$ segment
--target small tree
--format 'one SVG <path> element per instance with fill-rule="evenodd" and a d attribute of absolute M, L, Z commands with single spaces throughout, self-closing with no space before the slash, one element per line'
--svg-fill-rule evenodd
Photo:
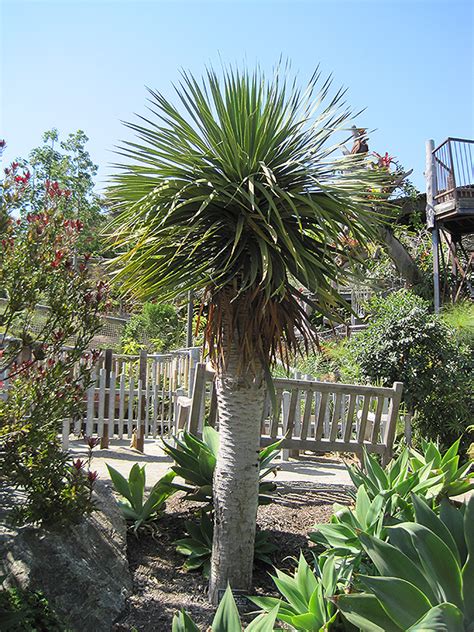
<path fill-rule="evenodd" d="M 328 80 L 317 95 L 318 72 L 313 76 L 305 92 L 277 74 L 268 82 L 262 73 L 224 69 L 222 79 L 211 69 L 201 83 L 186 73 L 177 92 L 180 109 L 152 90 L 151 94 L 156 120 L 142 118 L 141 123 L 129 124 L 140 140 L 126 144 L 123 152 L 130 160 L 116 177 L 109 193 L 117 215 L 115 222 L 117 244 L 127 251 L 116 261 L 121 268 L 118 278 L 125 288 L 145 298 L 166 300 L 190 289 L 203 290 L 203 308 L 207 316 L 205 345 L 215 368 L 221 442 L 216 466 L 214 491 L 215 523 L 210 585 L 210 596 L 214 603 L 229 581 L 232 587 L 249 591 L 251 586 L 258 490 L 258 457 L 261 421 L 271 367 L 277 356 L 309 344 L 315 338 L 304 307 L 305 296 L 297 289 L 303 286 L 316 292 L 316 308 L 327 316 L 341 300 L 333 286 L 342 277 L 341 258 L 347 259 L 347 236 L 364 242 L 371 233 L 375 218 L 373 202 L 388 174 L 367 168 L 365 155 L 334 156 L 338 145 L 330 147 L 334 132 L 346 124 L 350 113 L 342 104 L 342 90 L 319 112 L 318 105 L 330 90 Z"/>
<path fill-rule="evenodd" d="M 43 143 L 30 151 L 27 159 L 19 158 L 12 166 L 18 165 L 24 172 L 29 174 L 29 185 L 27 195 L 22 196 L 20 212 L 24 214 L 41 212 L 44 208 L 45 195 L 57 197 L 53 185 L 60 188 L 68 199 L 68 204 L 62 209 L 67 219 L 79 220 L 83 225 L 75 245 L 78 253 L 93 253 L 103 249 L 103 241 L 100 233 L 105 221 L 105 202 L 94 192 L 95 180 L 99 166 L 94 164 L 86 147 L 88 140 L 87 135 L 81 130 L 69 134 L 66 140 L 61 141 L 57 129 L 50 129 L 43 134 Z"/>
<path fill-rule="evenodd" d="M 106 307 L 107 291 L 103 283 L 92 284 L 85 265 L 73 266 L 73 257 L 82 227 L 80 220 L 67 219 L 65 215 L 70 199 L 56 182 L 44 194 L 42 212 L 22 213 L 16 220 L 11 209 L 23 209 L 31 195 L 29 175 L 14 164 L 8 168 L 0 190 L 0 285 L 4 300 L 0 312 L 0 392 L 0 476 L 6 484 L 21 491 L 18 502 L 13 505 L 9 518 L 17 524 L 39 523 L 49 527 L 79 520 L 83 514 L 92 510 L 91 494 L 96 475 L 82 460 L 71 461 L 71 456 L 63 451 L 58 437 L 65 419 L 77 418 L 82 412 L 84 392 L 88 385 L 91 365 L 96 356 L 86 351 L 94 334 L 100 326 L 100 315 Z M 48 304 L 51 309 L 40 321 L 35 307 L 39 302 Z"/>

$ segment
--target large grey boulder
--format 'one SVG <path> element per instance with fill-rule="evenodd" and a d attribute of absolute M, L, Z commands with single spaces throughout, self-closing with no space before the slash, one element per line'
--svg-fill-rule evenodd
<path fill-rule="evenodd" d="M 26 589 L 42 591 L 48 599 L 52 607 L 71 629 L 79 632 L 107 632 L 123 609 L 132 586 L 126 555 L 126 526 L 110 490 L 104 483 L 97 483 L 95 495 L 98 510 L 84 520 L 81 524 L 72 526 L 65 531 L 54 533 L 31 527 L 14 529 L 0 525 L 0 557 L 6 578 L 4 582 L 5 587 L 17 586 Z"/>

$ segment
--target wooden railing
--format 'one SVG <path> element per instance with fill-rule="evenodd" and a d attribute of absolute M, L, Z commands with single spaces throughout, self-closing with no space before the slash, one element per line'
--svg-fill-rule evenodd
<path fill-rule="evenodd" d="M 455 138 L 449 138 L 433 150 L 436 178 L 436 184 L 434 198 L 437 204 L 441 204 L 452 200 L 455 202 L 461 198 L 474 198 L 474 141 L 465 139 Z"/>

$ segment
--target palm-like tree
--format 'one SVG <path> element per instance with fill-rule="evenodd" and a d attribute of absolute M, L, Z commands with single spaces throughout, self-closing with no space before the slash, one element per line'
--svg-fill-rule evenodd
<path fill-rule="evenodd" d="M 115 261 L 119 266 L 118 279 L 125 289 L 144 298 L 171 298 L 188 290 L 201 290 L 207 314 L 206 347 L 215 368 L 221 445 L 215 475 L 215 532 L 211 569 L 210 594 L 213 601 L 229 581 L 233 588 L 250 590 L 258 488 L 257 452 L 269 368 L 279 353 L 283 357 L 314 339 L 298 287 L 308 288 L 316 295 L 315 306 L 322 314 L 330 314 L 341 300 L 332 285 L 341 277 L 341 260 L 347 260 L 347 236 L 364 243 L 372 234 L 375 217 L 373 201 L 374 189 L 380 192 L 382 173 L 368 169 L 365 156 L 336 156 L 340 143 L 330 144 L 336 132 L 347 127 L 351 112 L 345 107 L 341 90 L 324 106 L 332 82 L 326 80 L 318 92 L 319 71 L 302 92 L 280 67 L 270 81 L 262 73 L 224 69 L 221 75 L 209 69 L 202 81 L 185 72 L 176 90 L 179 107 L 173 105 L 159 93 L 150 90 L 152 116 L 128 124 L 139 140 L 123 144 L 121 151 L 127 159 L 114 178 L 109 193 L 115 207 L 114 238 L 124 251 Z"/>

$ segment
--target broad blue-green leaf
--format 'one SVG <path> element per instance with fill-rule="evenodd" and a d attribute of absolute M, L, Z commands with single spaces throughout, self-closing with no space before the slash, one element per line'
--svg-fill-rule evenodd
<path fill-rule="evenodd" d="M 448 603 L 444 603 L 434 607 L 429 611 L 417 622 L 406 631 L 409 632 L 465 632 L 465 628 L 463 624 L 463 616 L 460 610 L 452 604 Z"/>
<path fill-rule="evenodd" d="M 359 537 L 366 551 L 381 575 L 388 577 L 397 577 L 405 580 L 417 587 L 425 594 L 431 603 L 436 603 L 437 601 L 435 594 L 428 580 L 420 569 L 413 563 L 411 559 L 395 547 L 388 543 L 383 541 L 376 537 L 361 533 Z"/>
<path fill-rule="evenodd" d="M 172 632 L 200 632 L 199 628 L 195 624 L 186 612 L 182 610 L 173 617 L 172 626 Z"/>
<path fill-rule="evenodd" d="M 213 427 L 206 425 L 203 429 L 203 439 L 207 446 L 214 456 L 216 459 L 218 455 L 219 445 L 219 434 Z"/>
<path fill-rule="evenodd" d="M 338 595 L 335 599 L 336 604 L 343 614 L 345 618 L 363 632 L 404 632 L 400 627 L 395 624 L 382 607 L 376 597 L 373 595 L 363 593 L 361 594 Z"/>
<path fill-rule="evenodd" d="M 134 464 L 131 469 L 129 475 L 129 481 L 130 491 L 132 498 L 132 503 L 136 510 L 139 511 L 141 510 L 143 502 L 143 497 L 145 486 L 145 466 L 141 467 L 137 464 Z"/>
<path fill-rule="evenodd" d="M 448 601 L 462 608 L 462 587 L 461 570 L 458 562 L 453 554 L 442 540 L 430 530 L 422 525 L 414 523 L 402 523 L 396 526 L 387 528 L 389 534 L 393 531 L 397 530 L 405 532 L 411 539 L 415 548 L 418 552 L 420 560 L 424 570 L 424 575 L 429 582 L 433 590 L 438 596 L 437 603 Z M 419 587 L 423 590 L 422 586 L 416 583 Z"/>
<path fill-rule="evenodd" d="M 456 558 L 460 565 L 461 560 L 455 540 L 446 526 L 443 522 L 428 506 L 425 502 L 414 494 L 413 493 L 412 498 L 417 522 L 429 529 L 439 537 L 446 545 Z"/>
<path fill-rule="evenodd" d="M 466 544 L 468 552 L 468 556 L 466 561 L 462 570 L 463 582 L 463 589 L 464 607 L 466 620 L 474 622 L 474 495 L 471 495 L 466 505 L 464 517 L 464 531 Z"/>
<path fill-rule="evenodd" d="M 432 605 L 421 591 L 414 585 L 404 580 L 393 577 L 374 577 L 360 576 L 362 583 L 370 592 L 376 596 L 383 608 L 389 616 L 400 628 L 404 630 L 415 623 L 430 609 Z"/>
<path fill-rule="evenodd" d="M 463 514 L 460 508 L 455 507 L 447 498 L 442 498 L 440 504 L 440 518 L 446 526 L 456 543 L 456 546 L 460 554 L 460 558 L 463 565 L 467 556 L 467 549 L 464 531 Z"/>
<path fill-rule="evenodd" d="M 240 619 L 237 607 L 234 600 L 230 586 L 228 586 L 222 598 L 213 620 L 212 627 L 211 625 L 212 632 L 226 632 L 241 631 L 241 626 Z"/>
<path fill-rule="evenodd" d="M 115 489 L 119 494 L 125 498 L 126 498 L 132 505 L 133 501 L 128 482 L 123 475 L 116 470 L 111 466 L 107 463 L 107 467 L 113 484 Z"/>
<path fill-rule="evenodd" d="M 246 627 L 245 632 L 273 632 L 275 622 L 278 614 L 279 607 L 277 604 L 274 608 L 267 613 L 263 613 L 259 615 Z"/>

